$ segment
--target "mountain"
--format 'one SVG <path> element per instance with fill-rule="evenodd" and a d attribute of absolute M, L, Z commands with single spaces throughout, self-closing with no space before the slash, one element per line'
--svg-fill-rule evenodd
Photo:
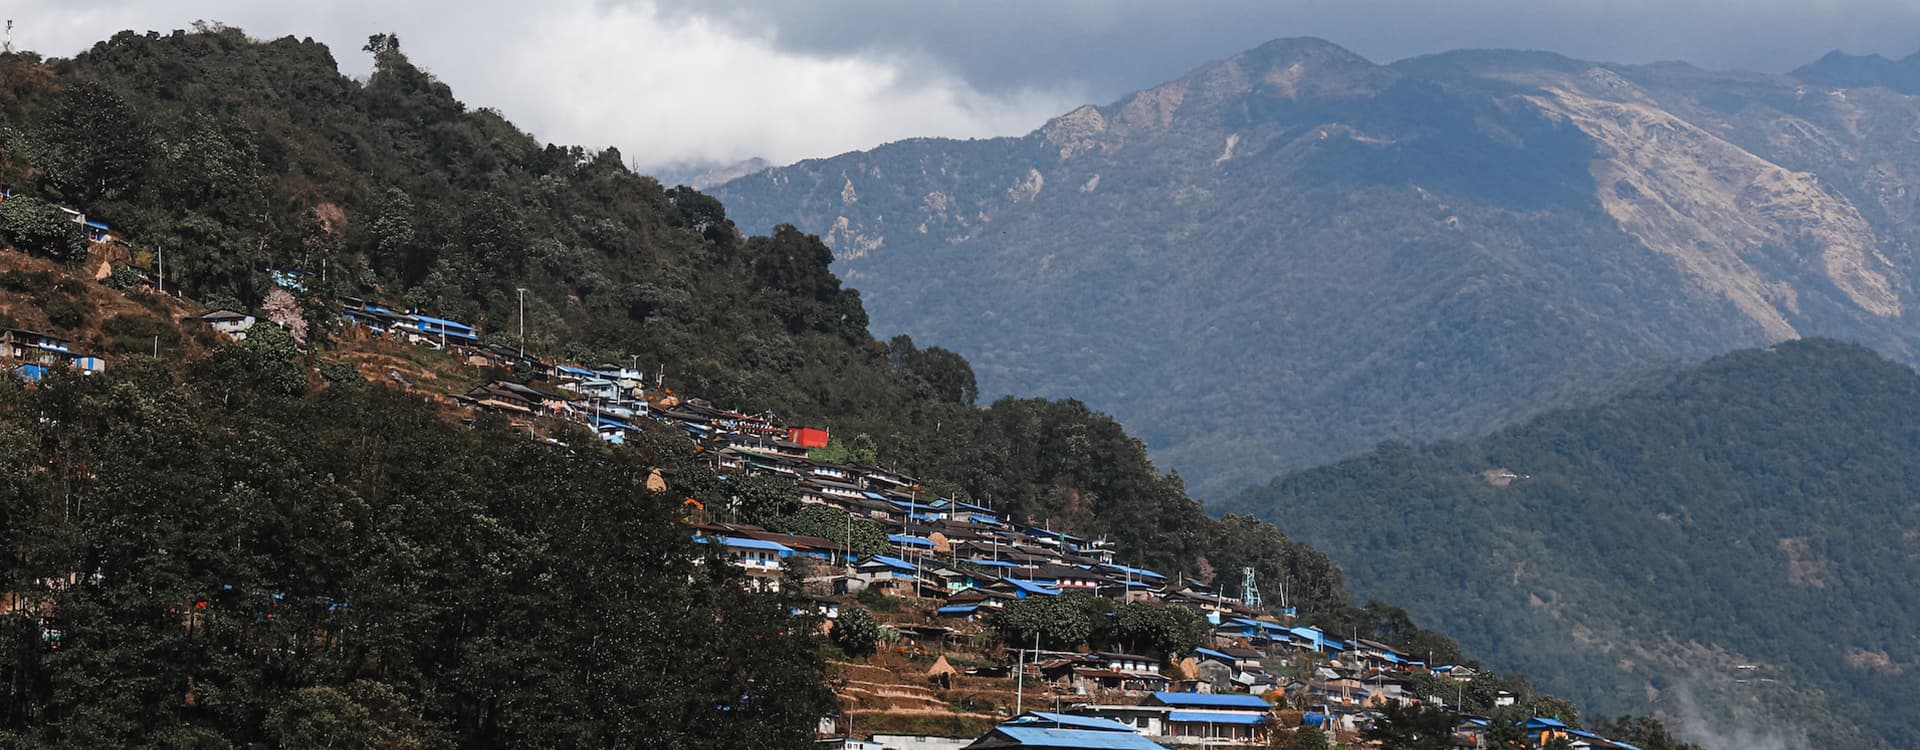
<path fill-rule="evenodd" d="M 526 439 L 525 426 L 459 409 L 453 398 L 492 378 L 529 378 L 422 348 L 383 351 L 337 324 L 342 295 L 473 323 L 487 342 L 584 363 L 633 363 L 665 376 L 670 391 L 830 430 L 890 468 L 929 480 L 926 493 L 983 502 L 1025 523 L 1110 540 L 1121 560 L 1189 580 L 1250 567 L 1261 580 L 1283 581 L 1303 621 L 1452 661 L 1459 649 L 1384 602 L 1356 603 L 1327 556 L 1250 517 L 1212 518 L 1121 424 L 1078 401 L 1004 398 L 980 406 L 971 365 L 952 351 L 870 336 L 860 293 L 840 284 L 827 246 L 789 227 L 746 237 L 715 198 L 629 172 L 617 151 L 540 143 L 494 111 L 469 109 L 385 34 L 368 39 L 374 70 L 364 82 L 342 76 L 330 49 L 306 39 L 258 40 L 214 24 L 172 34 L 123 32 L 68 60 L 0 54 L 0 245 L 0 327 L 32 326 L 111 359 L 107 372 L 86 378 L 55 373 L 35 388 L 0 378 L 0 607 L 1 747 L 492 747 L 609 745 L 687 748 L 812 746 L 827 669 L 803 602 L 753 593 L 673 523 L 683 507 L 740 505 L 746 481 L 723 482 L 684 434 L 656 426 L 617 451 L 582 433 L 554 445 Z M 306 326 L 305 349 L 265 323 L 237 346 L 182 326 L 188 303 L 264 313 L 274 292 L 294 299 L 273 312 Z M 56 204 L 112 226 L 112 241 L 89 246 Z M 139 270 L 164 277 L 165 295 L 141 287 Z"/>
<path fill-rule="evenodd" d="M 1711 746 L 1913 747 L 1920 742 L 1920 721 L 1904 701 L 1920 684 L 1920 531 L 1920 374 L 1857 346 L 1825 340 L 1804 340 L 1728 354 L 1596 406 L 1552 412 L 1481 438 L 1416 446 L 1396 442 L 1354 459 L 1281 477 L 1222 504 L 1270 520 L 1333 555 L 1367 594 L 1390 598 L 1459 638 L 1463 648 L 1522 668 L 1541 684 L 1585 702 L 1590 710 L 1660 713 Z"/>
<path fill-rule="evenodd" d="M 1634 66 L 1584 62 L 1540 52 L 1462 51 L 1379 65 L 1322 40 L 1276 40 L 1105 106 L 1082 106 L 1021 137 L 963 141 L 921 138 L 749 175 L 714 189 L 743 227 L 791 221 L 834 247 L 840 275 L 861 291 L 874 327 L 957 350 L 974 363 L 982 393 L 1076 394 L 1131 426 L 1202 495 L 1217 497 L 1280 472 L 1350 455 L 1388 439 L 1428 439 L 1484 432 L 1553 406 L 1591 400 L 1633 385 L 1644 372 L 1810 334 L 1856 339 L 1907 363 L 1915 360 L 1914 293 L 1920 153 L 1906 146 L 1920 100 L 1885 89 L 1830 89 L 1790 77 L 1703 71 L 1680 63 Z"/>
<path fill-rule="evenodd" d="M 755 157 L 731 163 L 717 162 L 703 162 L 674 165 L 670 167 L 651 170 L 650 174 L 663 185 L 685 185 L 701 190 L 770 168 L 773 164 L 762 158 Z"/>
<path fill-rule="evenodd" d="M 1794 78 L 1808 83 L 1836 88 L 1858 88 L 1883 87 L 1905 94 L 1920 94 L 1920 52 L 1897 61 L 1878 55 L 1851 55 L 1837 50 L 1814 62 L 1793 71 L 1790 75 Z"/>

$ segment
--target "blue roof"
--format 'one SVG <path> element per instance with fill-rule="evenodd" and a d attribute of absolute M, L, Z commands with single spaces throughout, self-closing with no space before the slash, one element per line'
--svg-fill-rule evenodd
<path fill-rule="evenodd" d="M 1205 656 L 1228 662 L 1230 664 L 1236 661 L 1235 658 L 1222 652 L 1207 648 L 1195 648 L 1195 651 L 1198 655 Z"/>
<path fill-rule="evenodd" d="M 863 491 L 862 494 L 871 499 L 883 501 L 888 501 L 888 498 L 882 494 L 871 491 Z"/>
<path fill-rule="evenodd" d="M 868 560 L 871 562 L 877 562 L 889 567 L 902 570 L 912 571 L 916 571 L 917 567 L 913 564 L 897 558 L 883 555 L 874 555 Z"/>
<path fill-rule="evenodd" d="M 1005 581 L 1021 591 L 1029 594 L 1049 596 L 1056 596 L 1061 593 L 1058 589 L 1027 581 L 1008 578 Z"/>
<path fill-rule="evenodd" d="M 979 558 L 973 558 L 968 561 L 979 566 L 1012 568 L 1017 567 L 1017 563 Z"/>
<path fill-rule="evenodd" d="M 102 230 L 109 230 L 109 227 L 106 223 L 90 219 L 85 222 L 87 227 Z"/>
<path fill-rule="evenodd" d="M 1134 727 L 1111 719 L 1048 712 L 1034 711 L 1015 719 L 1012 723 L 1024 723 L 1037 717 L 1039 721 L 1061 725 L 1065 728 L 1105 731 L 1135 732 Z"/>
<path fill-rule="evenodd" d="M 1555 719 L 1543 717 L 1536 717 L 1529 720 L 1526 724 L 1527 728 L 1531 729 L 1538 728 L 1543 728 L 1566 729 L 1567 725 Z"/>
<path fill-rule="evenodd" d="M 1257 696 L 1241 694 L 1193 693 L 1160 691 L 1153 694 L 1161 703 L 1170 706 L 1195 706 L 1221 708 L 1251 708 L 1264 710 L 1271 708 L 1271 704 Z"/>
<path fill-rule="evenodd" d="M 1175 722 L 1202 722 L 1220 724 L 1257 725 L 1265 722 L 1266 718 L 1265 714 L 1186 711 L 1175 710 L 1168 713 L 1168 720 Z"/>
<path fill-rule="evenodd" d="M 1130 732 L 1048 728 L 1013 724 L 1003 724 L 994 730 L 1019 745 L 1052 748 L 1066 748 L 1092 750 L 1164 750 L 1164 748 L 1141 735 Z"/>
<path fill-rule="evenodd" d="M 961 615 L 970 614 L 979 609 L 979 605 L 948 605 L 936 609 L 936 614 L 949 615 Z"/>
<path fill-rule="evenodd" d="M 1114 570 L 1132 574 L 1132 575 L 1155 579 L 1166 579 L 1164 575 L 1150 570 L 1110 563 L 1103 563 L 1102 566 Z"/>
<path fill-rule="evenodd" d="M 46 367 L 38 364 L 23 364 L 14 368 L 14 372 L 21 377 L 29 381 L 38 381 L 42 379 L 48 371 Z"/>
<path fill-rule="evenodd" d="M 905 545 L 930 548 L 935 547 L 934 543 L 923 537 L 901 534 L 891 534 L 887 537 L 891 543 Z"/>
<path fill-rule="evenodd" d="M 417 314 L 413 316 L 419 323 L 426 324 L 433 324 L 443 328 L 456 329 L 463 329 L 469 331 L 474 330 L 471 326 L 456 321 Z"/>
<path fill-rule="evenodd" d="M 593 376 L 597 374 L 593 371 L 577 367 L 565 365 L 556 366 L 557 371 L 567 374 L 583 376 Z"/>
<path fill-rule="evenodd" d="M 734 548 L 773 551 L 778 552 L 783 557 L 792 555 L 796 552 L 791 548 L 775 542 L 748 538 L 734 537 L 719 537 L 719 541 L 725 546 Z M 707 543 L 707 539 L 695 535 L 694 540 L 699 543 Z"/>

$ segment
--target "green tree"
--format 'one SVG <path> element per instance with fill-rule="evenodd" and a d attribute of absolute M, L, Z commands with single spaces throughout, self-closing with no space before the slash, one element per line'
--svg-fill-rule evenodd
<path fill-rule="evenodd" d="M 85 204 L 137 194 L 154 153 L 146 121 L 118 92 L 101 82 L 82 80 L 55 94 L 36 120 L 31 156 L 44 181 L 62 196 Z"/>
<path fill-rule="evenodd" d="M 1378 743 L 1383 750 L 1450 750 L 1452 746 L 1452 733 L 1460 718 L 1458 714 L 1426 704 L 1403 705 L 1393 701 L 1383 709 L 1380 716 L 1362 734 L 1367 740 Z"/>
<path fill-rule="evenodd" d="M 879 626 L 870 613 L 863 609 L 844 606 L 834 621 L 831 632 L 831 640 L 843 653 L 856 658 L 871 656 L 875 651 L 880 638 Z"/>
<path fill-rule="evenodd" d="M 1010 602 L 992 615 L 989 622 L 1004 643 L 1017 648 L 1032 648 L 1037 634 L 1041 647 L 1055 649 L 1072 649 L 1086 642 L 1093 629 L 1084 611 L 1069 596 L 1035 596 Z"/>
<path fill-rule="evenodd" d="M 0 202 L 0 234 L 8 243 L 25 252 L 66 262 L 72 262 L 85 258 L 87 243 L 82 227 L 53 205 L 32 196 L 17 195 Z"/>

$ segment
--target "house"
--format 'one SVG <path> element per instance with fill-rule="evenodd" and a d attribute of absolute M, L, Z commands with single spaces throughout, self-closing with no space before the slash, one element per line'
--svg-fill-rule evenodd
<path fill-rule="evenodd" d="M 1167 706 L 1170 710 L 1166 717 L 1167 737 L 1175 744 L 1198 743 L 1210 746 L 1257 746 L 1266 744 L 1271 704 L 1256 695 L 1157 692 L 1149 700 L 1150 704 Z"/>
<path fill-rule="evenodd" d="M 1121 704 L 1083 704 L 1070 707 L 1067 711 L 1071 715 L 1109 720 L 1129 727 L 1151 738 L 1165 736 L 1165 719 L 1171 709 L 1164 706 Z"/>
<path fill-rule="evenodd" d="M 1109 670 L 1138 674 L 1160 674 L 1159 660 L 1144 656 L 1132 655 L 1119 652 L 1102 652 L 1097 655 L 1103 665 Z"/>
<path fill-rule="evenodd" d="M 789 427 L 788 432 L 788 441 L 809 449 L 824 448 L 830 443 L 829 431 L 823 428 L 801 427 Z"/>
<path fill-rule="evenodd" d="M 0 357 L 48 365 L 65 363 L 74 356 L 70 341 L 41 332 L 23 329 L 0 329 Z"/>
<path fill-rule="evenodd" d="M 871 587 L 878 588 L 889 593 L 913 595 L 918 579 L 918 567 L 901 559 L 883 555 L 874 555 L 856 566 L 856 572 Z"/>
<path fill-rule="evenodd" d="M 795 555 L 794 550 L 779 543 L 743 537 L 720 536 L 711 539 L 724 547 L 735 564 L 743 569 L 761 586 L 769 590 L 778 591 L 783 568 L 782 559 Z M 694 540 L 699 543 L 711 543 L 707 537 L 696 535 Z"/>
<path fill-rule="evenodd" d="M 1031 712 L 999 725 L 964 747 L 964 750 L 1000 750 L 1010 748 L 1037 750 L 1163 750 L 1160 746 L 1128 725 L 1104 718 L 1040 712 Z"/>
<path fill-rule="evenodd" d="M 236 340 L 243 340 L 247 332 L 256 322 L 256 317 L 228 309 L 222 308 L 197 317 L 197 321 L 208 326 L 217 332 L 228 336 Z"/>
<path fill-rule="evenodd" d="M 412 314 L 414 329 L 418 334 L 417 338 L 443 346 L 449 344 L 473 345 L 479 342 L 478 331 L 471 326 L 456 321 L 424 315 Z"/>
<path fill-rule="evenodd" d="M 872 740 L 888 750 L 961 750 L 969 746 L 975 739 L 967 737 L 952 737 L 933 735 L 914 735 L 877 733 L 872 736 Z"/>

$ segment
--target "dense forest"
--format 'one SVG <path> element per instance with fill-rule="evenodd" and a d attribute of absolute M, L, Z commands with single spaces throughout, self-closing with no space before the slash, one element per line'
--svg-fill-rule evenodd
<path fill-rule="evenodd" d="M 358 726 L 374 747 L 622 746 L 644 736 L 649 747 L 801 746 L 822 708 L 821 663 L 805 619 L 788 618 L 783 601 L 743 594 L 670 523 L 670 506 L 637 490 L 646 467 L 668 467 L 673 498 L 728 496 L 682 442 L 647 441 L 630 451 L 539 445 L 483 421 L 470 431 L 312 358 L 330 349 L 331 298 L 352 294 L 475 322 L 496 342 L 517 325 L 521 289 L 530 350 L 587 362 L 631 362 L 662 371 L 673 390 L 866 438 L 880 461 L 1039 524 L 1115 540 L 1124 560 L 1192 577 L 1251 565 L 1317 624 L 1454 660 L 1458 649 L 1388 604 L 1356 605 L 1329 558 L 1250 518 L 1211 519 L 1119 424 L 1075 401 L 1010 400 L 979 406 L 970 365 L 951 351 L 871 338 L 859 295 L 835 278 L 826 245 L 789 227 L 746 238 L 713 198 L 628 172 L 616 151 L 542 145 L 494 112 L 468 110 L 384 34 L 368 40 L 374 68 L 363 83 L 341 75 L 328 49 L 309 40 L 251 41 L 237 30 L 207 25 L 191 33 L 119 34 L 70 60 L 0 55 L 0 173 L 22 218 L 0 228 L 15 249 L 71 261 L 70 240 L 36 220 L 48 203 L 77 206 L 130 240 L 124 262 L 166 269 L 167 288 L 208 304 L 257 309 L 278 275 L 297 279 L 311 334 L 306 355 L 270 335 L 206 353 L 167 346 L 153 361 L 123 356 L 107 376 L 5 391 L 6 459 L 23 479 L 6 485 L 5 588 L 46 595 L 53 620 L 14 625 L 0 745 L 217 747 L 263 742 L 309 747 Z M 47 321 L 57 334 L 95 323 L 81 310 Z"/>
<path fill-rule="evenodd" d="M 1730 354 L 1597 406 L 1556 412 L 1483 438 L 1421 446 L 1390 444 L 1359 458 L 1282 477 L 1225 505 L 1271 519 L 1332 554 L 1372 594 L 1402 603 L 1460 639 L 1465 648 L 1526 672 L 1595 710 L 1701 714 L 1698 721 L 1760 735 L 1777 728 L 1788 746 L 1911 747 L 1920 742 L 1920 724 L 1903 699 L 1920 685 L 1919 585 L 1912 573 L 1920 552 L 1920 374 L 1860 347 L 1825 340 L 1808 340 Z"/>
<path fill-rule="evenodd" d="M 701 552 L 672 518 L 682 496 L 716 498 L 717 484 L 685 440 L 667 430 L 625 450 L 613 450 L 583 434 L 566 448 L 528 440 L 501 422 L 462 427 L 411 397 L 365 383 L 351 372 L 311 394 L 286 337 L 258 336 L 181 369 L 171 364 L 134 356 L 99 378 L 59 377 L 37 389 L 0 385 L 0 459 L 10 479 L 0 487 L 0 579 L 34 617 L 0 617 L 0 747 L 304 748 L 571 747 L 799 747 L 811 742 L 814 719 L 834 708 L 808 607 L 739 585 L 737 568 Z M 677 486 L 657 495 L 642 490 L 652 467 L 667 467 Z"/>

